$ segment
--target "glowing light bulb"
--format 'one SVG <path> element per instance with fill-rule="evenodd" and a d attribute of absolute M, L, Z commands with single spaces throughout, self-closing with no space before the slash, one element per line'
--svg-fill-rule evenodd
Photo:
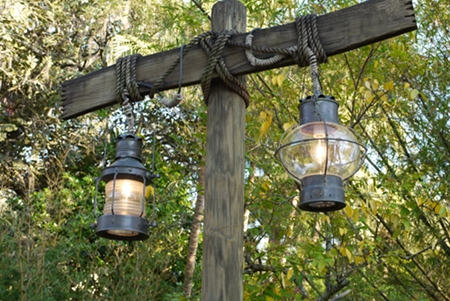
<path fill-rule="evenodd" d="M 140 216 L 142 211 L 142 204 L 144 195 L 143 188 L 143 183 L 138 181 L 131 180 L 125 179 L 117 179 L 114 187 L 114 180 L 107 183 L 105 188 L 106 196 L 106 201 L 105 206 L 103 210 L 104 214 L 112 214 L 127 215 Z M 113 199 L 113 187 L 114 189 L 114 204 L 112 204 Z"/>
<path fill-rule="evenodd" d="M 314 163 L 318 165 L 322 168 L 324 165 L 327 159 L 327 144 L 326 140 L 320 139 L 322 137 L 318 137 L 318 140 L 314 142 L 313 146 L 311 148 L 310 154 L 312 159 Z"/>

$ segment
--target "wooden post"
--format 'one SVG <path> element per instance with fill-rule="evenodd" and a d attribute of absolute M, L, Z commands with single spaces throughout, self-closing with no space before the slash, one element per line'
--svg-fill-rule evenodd
<path fill-rule="evenodd" d="M 237 94 L 231 90 L 222 82 L 217 81 L 212 84 L 208 105 L 206 160 L 205 187 L 205 203 L 203 249 L 202 288 L 201 301 L 238 301 L 243 299 L 243 228 L 244 194 L 244 150 L 245 128 L 245 104 L 243 99 Z M 212 13 L 212 30 L 217 31 L 232 29 L 242 32 L 246 31 L 246 10 L 243 4 L 236 0 L 223 0 L 214 5 Z"/>

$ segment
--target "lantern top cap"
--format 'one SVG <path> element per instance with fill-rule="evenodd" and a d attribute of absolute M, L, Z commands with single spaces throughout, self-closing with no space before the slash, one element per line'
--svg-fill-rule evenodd
<path fill-rule="evenodd" d="M 337 102 L 334 96 L 329 96 L 321 94 L 318 96 L 310 95 L 300 100 L 300 105 L 309 101 L 329 101 L 337 103 Z"/>
<path fill-rule="evenodd" d="M 116 140 L 117 140 L 117 141 L 126 139 L 131 140 L 142 141 L 142 138 L 132 133 L 126 133 L 119 135 Z"/>
<path fill-rule="evenodd" d="M 328 123 L 330 122 L 334 123 L 339 124 L 338 109 L 339 105 L 333 96 L 328 96 L 321 95 L 317 96 L 309 96 L 303 99 L 301 99 L 298 108 L 300 112 L 300 124 L 304 124 L 312 122 L 324 122 Z"/>

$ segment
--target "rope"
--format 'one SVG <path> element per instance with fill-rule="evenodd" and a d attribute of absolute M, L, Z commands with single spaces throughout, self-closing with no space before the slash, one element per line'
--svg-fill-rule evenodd
<path fill-rule="evenodd" d="M 296 63 L 302 66 L 308 65 L 309 61 L 309 53 L 307 49 L 309 47 L 317 58 L 318 62 L 322 63 L 327 61 L 327 56 L 321 45 L 316 24 L 316 14 L 311 14 L 309 15 L 296 18 L 296 27 L 298 36 L 297 53 L 293 56 Z"/>
<path fill-rule="evenodd" d="M 143 99 L 139 92 L 137 83 L 136 82 L 136 63 L 137 59 L 140 55 L 138 54 L 133 55 L 118 59 L 116 65 L 116 96 L 117 100 L 121 103 L 123 112 L 126 117 L 127 123 L 127 129 L 129 133 L 134 133 L 134 124 L 135 122 L 133 110 L 133 102 L 142 100 Z"/>
<path fill-rule="evenodd" d="M 142 83 L 144 85 L 151 88 L 149 95 L 151 99 L 158 90 L 157 90 L 166 78 L 174 71 L 177 66 L 182 64 L 182 59 L 191 49 L 195 45 L 200 45 L 207 54 L 208 56 L 208 60 L 207 65 L 201 77 L 201 85 L 205 101 L 207 103 L 209 96 L 213 72 L 216 71 L 221 79 L 233 90 L 243 98 L 248 107 L 250 96 L 246 89 L 245 85 L 242 83 L 230 73 L 222 57 L 223 50 L 226 44 L 229 44 L 230 38 L 238 32 L 234 31 L 226 31 L 219 33 L 212 31 L 207 31 L 194 38 L 186 45 L 180 49 L 180 55 L 159 79 L 151 85 L 150 84 Z M 161 102 L 167 107 L 169 103 L 172 103 L 168 98 L 163 98 Z M 181 100 L 180 94 L 178 92 L 174 97 L 174 103 Z M 180 65 L 180 75 L 181 77 L 182 68 Z"/>
<path fill-rule="evenodd" d="M 313 84 L 314 91 L 314 95 L 317 99 L 322 93 L 321 90 L 321 86 L 319 78 L 319 74 L 318 63 L 325 62 L 327 61 L 327 56 L 321 45 L 316 24 L 316 14 L 311 14 L 304 17 L 300 17 L 296 19 L 296 25 L 298 36 L 298 41 L 297 52 L 294 56 L 294 59 L 298 65 L 303 66 L 310 64 L 310 72 Z"/>
<path fill-rule="evenodd" d="M 290 54 L 295 52 L 298 48 L 294 46 L 290 47 L 286 50 L 290 53 L 278 53 L 273 56 L 273 57 L 265 59 L 260 59 L 255 57 L 253 53 L 253 49 L 258 47 L 253 47 L 253 37 L 254 39 L 253 32 L 256 30 L 254 29 L 247 35 L 245 41 L 246 51 L 245 51 L 247 59 L 252 66 L 269 66 L 274 64 L 277 63 L 285 58 Z M 267 48 L 264 49 L 267 50 Z"/>
<path fill-rule="evenodd" d="M 213 72 L 216 71 L 221 79 L 233 90 L 242 97 L 247 107 L 249 104 L 250 96 L 244 84 L 230 73 L 226 65 L 222 55 L 224 47 L 232 36 L 238 32 L 227 30 L 220 33 L 214 43 L 212 43 L 211 39 L 205 39 L 200 41 L 200 44 L 204 50 L 208 55 L 208 60 L 207 65 L 201 77 L 201 85 L 205 101 L 207 104 L 210 93 L 211 84 Z"/>
<path fill-rule="evenodd" d="M 248 61 L 254 66 L 268 66 L 279 62 L 288 56 L 292 56 L 296 63 L 300 66 L 310 65 L 314 88 L 314 95 L 319 96 L 321 90 L 317 65 L 327 61 L 327 56 L 321 45 L 316 24 L 316 14 L 296 18 L 295 24 L 298 36 L 297 45 L 286 48 L 275 48 L 261 47 L 252 45 L 254 30 L 248 34 L 244 43 L 231 40 L 231 37 L 238 33 L 233 30 L 224 31 L 219 33 L 210 31 L 200 34 L 180 49 L 180 55 L 159 79 L 152 84 L 144 83 L 139 84 L 150 88 L 149 97 L 153 98 L 155 93 L 159 93 L 158 89 L 167 77 L 180 65 L 180 73 L 179 88 L 172 101 L 165 97 L 160 101 L 164 105 L 170 107 L 177 105 L 182 99 L 180 92 L 182 80 L 182 59 L 191 49 L 195 45 L 200 45 L 208 56 L 207 64 L 201 78 L 201 85 L 206 104 L 210 95 L 212 77 L 215 70 L 224 83 L 243 98 L 247 107 L 249 105 L 250 97 L 245 85 L 230 73 L 222 56 L 225 45 L 228 45 L 245 48 Z M 129 59 L 125 58 L 127 63 L 124 72 L 120 58 L 116 66 L 117 80 L 117 97 L 123 104 L 128 105 L 127 100 L 131 97 L 133 101 L 142 99 L 135 82 L 135 65 L 137 54 Z M 253 51 L 275 54 L 270 59 L 260 59 L 255 57 Z M 128 117 L 133 112 L 126 106 Z M 122 77 L 126 79 L 126 84 L 122 83 Z"/>
<path fill-rule="evenodd" d="M 327 56 L 321 45 L 316 24 L 316 15 L 314 14 L 309 15 L 297 18 L 295 24 L 298 36 L 297 45 L 286 48 L 272 48 L 253 46 L 253 34 L 255 30 L 251 31 L 246 37 L 245 44 L 237 42 L 231 41 L 228 43 L 237 46 L 246 48 L 246 55 L 249 63 L 255 66 L 267 66 L 277 63 L 288 56 L 292 56 L 296 63 L 300 66 L 306 66 L 311 65 L 311 51 L 316 58 L 317 56 L 316 62 L 322 63 L 327 61 Z M 264 53 L 274 53 L 275 55 L 269 58 L 263 59 L 256 58 L 253 53 L 253 51 Z"/>

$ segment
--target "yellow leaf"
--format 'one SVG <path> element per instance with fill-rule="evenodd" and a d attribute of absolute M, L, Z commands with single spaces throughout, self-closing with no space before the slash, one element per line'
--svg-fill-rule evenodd
<path fill-rule="evenodd" d="M 443 216 L 446 214 L 446 210 L 445 206 L 440 205 L 442 204 L 437 204 L 434 208 L 434 212 L 438 215 L 442 217 Z"/>
<path fill-rule="evenodd" d="M 379 84 L 378 80 L 375 79 L 373 83 L 372 82 L 372 86 L 373 90 L 377 90 L 379 86 Z"/>
<path fill-rule="evenodd" d="M 265 136 L 267 133 L 270 126 L 272 122 L 272 113 L 263 111 L 260 114 L 260 118 L 264 121 L 261 126 L 259 131 L 259 135 L 256 140 L 259 142 L 261 138 Z"/>
<path fill-rule="evenodd" d="M 149 196 L 154 194 L 154 187 L 150 185 L 146 187 L 145 195 L 147 199 Z"/>
<path fill-rule="evenodd" d="M 394 88 L 394 82 L 392 81 L 390 81 L 384 84 L 384 89 L 390 91 L 392 91 Z"/>
<path fill-rule="evenodd" d="M 359 247 L 359 252 L 361 253 L 363 249 L 365 244 L 364 241 L 361 241 L 358 243 Z"/>
<path fill-rule="evenodd" d="M 260 115 L 260 119 L 265 120 L 267 117 L 267 113 L 265 111 L 261 111 Z"/>
<path fill-rule="evenodd" d="M 372 101 L 374 98 L 375 97 L 371 91 L 366 91 L 365 94 L 366 101 L 369 103 L 372 102 Z"/>
<path fill-rule="evenodd" d="M 404 88 L 405 90 L 409 88 L 410 86 L 410 84 L 409 83 L 405 83 L 404 86 Z"/>
<path fill-rule="evenodd" d="M 283 74 L 281 74 L 276 77 L 278 86 L 279 86 L 281 87 L 283 83 L 285 78 Z"/>
<path fill-rule="evenodd" d="M 416 98 L 419 94 L 420 93 L 417 89 L 413 89 L 410 93 L 410 99 L 412 100 Z"/>
<path fill-rule="evenodd" d="M 366 205 L 363 201 L 361 204 L 361 208 L 364 214 L 367 215 L 368 214 Z"/>
<path fill-rule="evenodd" d="M 392 222 L 396 228 L 396 226 L 397 226 L 400 220 L 398 217 L 399 216 L 394 215 L 393 217 L 392 215 Z"/>
<path fill-rule="evenodd" d="M 355 256 L 355 262 L 357 265 L 364 262 L 365 260 L 363 257 L 359 256 Z"/>
<path fill-rule="evenodd" d="M 372 212 L 375 216 L 377 214 L 377 210 L 378 206 L 377 202 L 374 200 L 370 200 L 369 203 L 372 210 Z"/>
<path fill-rule="evenodd" d="M 406 244 L 409 240 L 409 233 L 407 231 L 403 231 L 404 238 L 403 238 Z"/>
<path fill-rule="evenodd" d="M 352 210 L 354 211 L 353 214 L 352 218 L 355 223 L 359 221 L 359 210 Z"/>
<path fill-rule="evenodd" d="M 293 274 L 293 269 L 289 269 L 287 273 L 287 279 L 290 280 L 292 278 Z"/>
<path fill-rule="evenodd" d="M 266 135 L 271 124 L 271 120 L 266 120 L 261 126 L 259 133 L 259 137 L 260 139 Z"/>
<path fill-rule="evenodd" d="M 269 181 L 265 181 L 261 186 L 263 190 L 265 190 L 267 192 L 271 191 L 270 190 L 270 183 Z"/>
<path fill-rule="evenodd" d="M 417 202 L 420 207 L 425 201 L 425 199 L 420 197 L 418 199 L 417 197 Z"/>
<path fill-rule="evenodd" d="M 275 85 L 277 84 L 277 76 L 274 76 L 272 79 L 272 84 Z"/>
<path fill-rule="evenodd" d="M 353 215 L 353 208 L 352 210 L 351 206 L 347 205 L 344 209 L 345 213 L 346 213 L 347 217 L 351 218 Z"/>
<path fill-rule="evenodd" d="M 434 207 L 434 212 L 437 214 L 439 214 L 440 208 L 441 210 L 441 206 L 442 205 L 438 204 Z"/>
<path fill-rule="evenodd" d="M 381 100 L 384 102 L 387 102 L 388 100 L 387 96 L 386 95 L 382 95 L 384 96 L 381 96 Z"/>
<path fill-rule="evenodd" d="M 265 296 L 265 301 L 274 301 L 274 299 L 269 296 Z"/>
<path fill-rule="evenodd" d="M 353 256 L 349 249 L 345 248 L 345 252 L 348 259 L 351 261 Z"/>
<path fill-rule="evenodd" d="M 290 122 L 286 123 L 283 124 L 283 129 L 286 131 L 294 125 L 294 123 Z"/>
<path fill-rule="evenodd" d="M 369 91 L 371 89 L 371 85 L 369 81 L 365 81 L 365 86 Z"/>
<path fill-rule="evenodd" d="M 347 229 L 343 228 L 339 228 L 339 232 L 341 236 L 343 236 L 347 233 Z"/>

